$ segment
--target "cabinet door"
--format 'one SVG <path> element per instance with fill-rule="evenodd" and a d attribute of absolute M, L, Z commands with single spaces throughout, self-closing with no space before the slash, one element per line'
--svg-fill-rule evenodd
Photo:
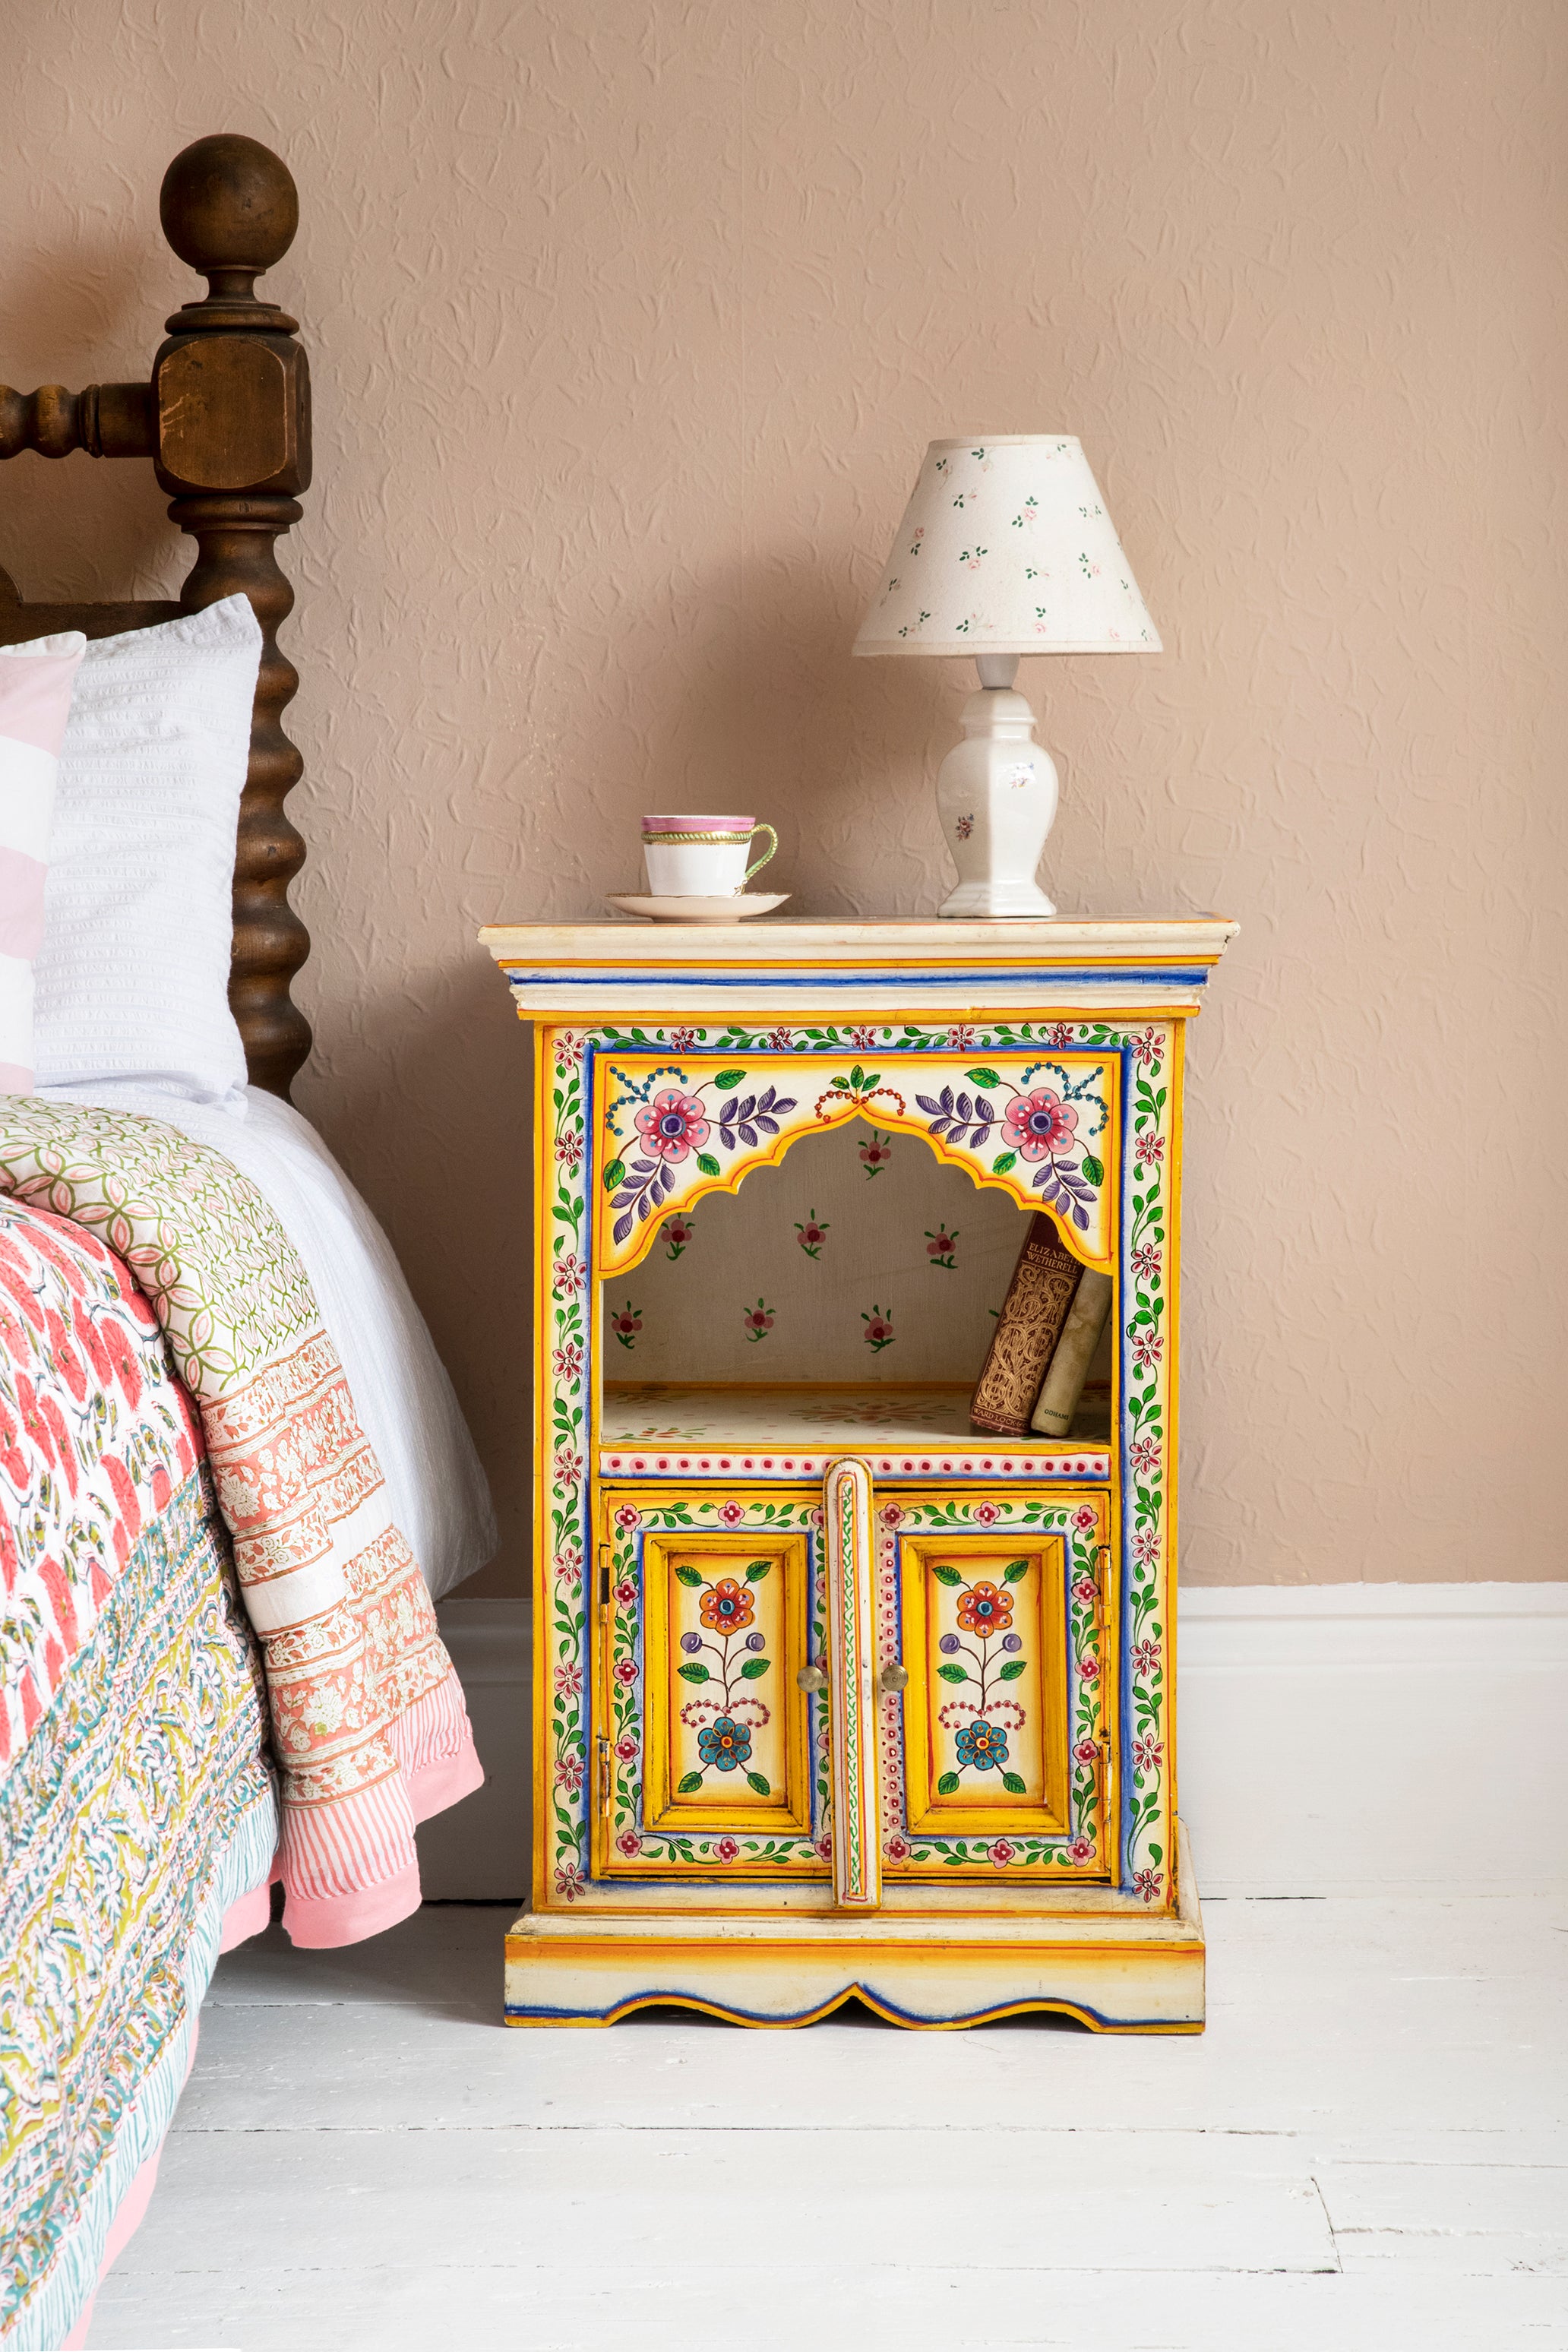
<path fill-rule="evenodd" d="M 884 1708 L 884 1859 L 890 1874 L 952 1880 L 976 1871 L 1016 1878 L 1107 1878 L 1112 1863 L 1106 1836 L 1114 1666 L 1103 1630 L 1110 1618 L 1109 1492 L 1080 1489 L 992 1497 L 965 1491 L 904 1490 L 880 1506 L 879 1643 L 882 1658 L 907 1669 L 908 1684 Z"/>
<path fill-rule="evenodd" d="M 763 1489 L 710 1499 L 665 1488 L 608 1488 L 602 1501 L 603 1591 L 595 1732 L 600 1774 L 596 1867 L 606 1876 L 727 1877 L 826 1874 L 826 1719 L 820 1700 L 799 1688 L 799 1672 L 822 1654 L 819 1490 Z"/>

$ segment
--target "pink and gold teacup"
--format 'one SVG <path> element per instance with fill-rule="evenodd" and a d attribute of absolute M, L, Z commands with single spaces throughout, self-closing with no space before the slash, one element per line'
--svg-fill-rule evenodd
<path fill-rule="evenodd" d="M 752 876 L 773 856 L 778 838 L 772 826 L 743 815 L 685 814 L 646 814 L 642 819 L 642 839 L 649 894 L 658 897 L 723 898 L 741 895 Z M 766 835 L 768 845 L 762 856 L 748 866 L 747 857 L 755 835 Z"/>

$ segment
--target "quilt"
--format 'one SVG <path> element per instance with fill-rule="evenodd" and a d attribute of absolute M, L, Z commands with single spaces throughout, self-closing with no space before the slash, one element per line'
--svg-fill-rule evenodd
<path fill-rule="evenodd" d="M 230 1163 L 158 1121 L 24 1097 L 0 1103 L 0 2336 L 9 2347 L 59 2343 L 91 2291 L 115 2208 L 163 2138 L 183 2083 L 226 1912 L 272 1876 L 283 1882 L 285 1926 L 298 1944 L 343 1944 L 379 1931 L 418 1906 L 414 1825 L 481 1781 L 460 1690 L 306 1276 L 267 1202 Z"/>

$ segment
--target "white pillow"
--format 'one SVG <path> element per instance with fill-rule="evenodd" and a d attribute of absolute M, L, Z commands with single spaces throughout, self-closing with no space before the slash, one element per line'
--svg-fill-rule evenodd
<path fill-rule="evenodd" d="M 164 625 L 89 643 L 79 671 L 61 751 L 44 901 L 44 934 L 35 970 L 35 1066 L 38 1087 L 139 1081 L 187 1099 L 243 1107 L 244 1048 L 226 998 L 232 944 L 232 886 L 239 803 L 246 775 L 262 633 L 247 598 L 238 594 Z"/>
<path fill-rule="evenodd" d="M 71 632 L 0 648 L 0 1093 L 31 1093 L 34 1086 L 34 964 L 41 945 L 47 862 L 59 753 L 68 715 L 72 684 L 87 641 L 79 632 Z"/>

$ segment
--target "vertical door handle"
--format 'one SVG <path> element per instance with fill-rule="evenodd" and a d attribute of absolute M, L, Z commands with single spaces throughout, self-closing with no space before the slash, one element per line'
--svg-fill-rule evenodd
<path fill-rule="evenodd" d="M 824 1480 L 824 1521 L 826 1575 L 827 1649 L 830 1664 L 830 1752 L 833 1811 L 832 1845 L 836 1901 L 844 1908 L 879 1908 L 881 1895 L 879 1710 L 876 1666 L 874 1528 L 870 1474 L 865 1463 L 848 1456 L 829 1463 Z"/>

